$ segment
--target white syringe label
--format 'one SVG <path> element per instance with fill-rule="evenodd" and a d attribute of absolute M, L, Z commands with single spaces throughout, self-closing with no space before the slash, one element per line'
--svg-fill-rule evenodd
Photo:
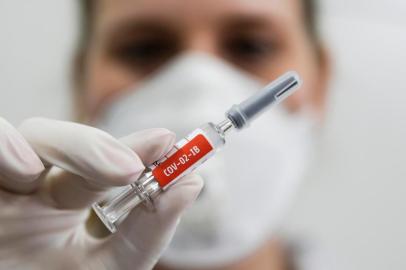
<path fill-rule="evenodd" d="M 165 158 L 157 162 L 152 169 L 152 173 L 156 180 L 162 188 L 166 188 L 168 184 L 173 183 L 179 178 L 189 173 L 203 162 L 208 159 L 210 154 L 214 153 L 212 146 L 200 129 L 195 132 L 178 142 Z"/>

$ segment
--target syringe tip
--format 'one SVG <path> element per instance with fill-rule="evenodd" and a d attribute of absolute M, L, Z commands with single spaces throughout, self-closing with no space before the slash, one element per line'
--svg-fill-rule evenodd
<path fill-rule="evenodd" d="M 259 91 L 238 105 L 234 105 L 226 112 L 226 116 L 231 120 L 233 124 L 237 129 L 241 129 L 247 125 L 253 119 L 272 105 L 282 101 L 293 93 L 301 86 L 302 82 L 297 72 L 289 71 L 274 81 L 269 84 Z"/>

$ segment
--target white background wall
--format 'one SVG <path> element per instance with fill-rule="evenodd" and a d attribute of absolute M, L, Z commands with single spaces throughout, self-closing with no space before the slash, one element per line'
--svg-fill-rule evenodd
<path fill-rule="evenodd" d="M 69 114 L 69 104 L 68 67 L 74 42 L 76 26 L 76 1 L 68 0 L 38 0 L 34 1 L 18 0 L 0 0 L 0 115 L 14 124 L 18 124 L 24 119 L 31 116 L 45 116 L 59 118 L 66 118 Z"/>
<path fill-rule="evenodd" d="M 378 0 L 328 0 L 323 2 L 323 20 L 322 29 L 334 55 L 335 72 L 325 133 L 322 138 L 317 165 L 313 168 L 288 221 L 288 231 L 295 234 L 306 234 L 319 241 L 350 269 L 406 269 L 404 254 L 406 247 L 406 107 L 405 67 L 406 53 L 406 0 Z M 74 42 L 76 25 L 75 1 L 69 0 L 60 1 L 50 0 L 33 1 L 15 0 L 0 0 L 0 115 L 15 124 L 28 117 L 41 115 L 55 118 L 68 119 L 70 111 L 68 67 Z"/>
<path fill-rule="evenodd" d="M 403 62 L 406 58 L 406 1 L 339 1 L 331 0 L 324 2 L 322 29 L 334 55 L 335 72 L 325 133 L 321 142 L 319 155 L 306 183 L 300 193 L 289 223 L 290 231 L 299 234 L 306 234 L 319 241 L 328 250 L 334 254 L 346 269 L 406 269 L 404 254 L 406 247 L 406 92 L 405 80 L 406 70 Z"/>

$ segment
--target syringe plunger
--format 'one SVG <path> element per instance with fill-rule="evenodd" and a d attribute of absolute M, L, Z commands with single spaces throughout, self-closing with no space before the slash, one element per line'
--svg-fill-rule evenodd
<path fill-rule="evenodd" d="M 264 111 L 270 106 L 279 103 L 291 94 L 302 84 L 299 75 L 295 72 L 291 71 L 286 73 L 244 101 L 237 105 L 233 105 L 226 113 L 227 118 L 231 120 L 235 128 L 241 129 L 247 126 L 250 122 Z"/>

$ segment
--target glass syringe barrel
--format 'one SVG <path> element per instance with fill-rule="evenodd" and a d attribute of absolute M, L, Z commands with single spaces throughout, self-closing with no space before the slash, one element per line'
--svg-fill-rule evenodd
<path fill-rule="evenodd" d="M 226 113 L 226 119 L 218 124 L 208 123 L 197 129 L 184 138 L 177 142 L 174 146 L 165 156 L 148 167 L 140 178 L 127 187 L 117 195 L 101 203 L 97 203 L 93 205 L 93 209 L 109 230 L 114 233 L 117 229 L 117 225 L 133 208 L 142 203 L 152 210 L 153 202 L 157 195 L 168 188 L 178 180 L 184 176 L 190 173 L 215 154 L 225 143 L 225 135 L 234 128 L 239 129 L 245 128 L 256 117 L 268 108 L 280 102 L 298 89 L 301 83 L 299 76 L 294 72 L 288 72 L 238 105 L 233 105 Z"/>

